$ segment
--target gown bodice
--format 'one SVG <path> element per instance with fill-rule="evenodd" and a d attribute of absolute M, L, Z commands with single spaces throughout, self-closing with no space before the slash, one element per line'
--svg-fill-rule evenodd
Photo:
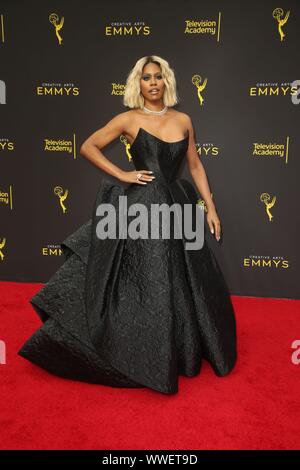
<path fill-rule="evenodd" d="M 130 151 L 133 163 L 137 171 L 138 170 L 152 170 L 157 182 L 161 180 L 167 183 L 171 183 L 177 179 L 179 169 L 188 148 L 188 140 L 189 136 L 174 142 L 167 142 L 153 135 L 141 127 L 140 127 L 136 137 L 130 147 Z"/>

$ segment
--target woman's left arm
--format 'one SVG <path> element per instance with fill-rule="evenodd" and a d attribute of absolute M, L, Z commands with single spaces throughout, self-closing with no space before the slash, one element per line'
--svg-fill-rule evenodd
<path fill-rule="evenodd" d="M 215 239 L 219 242 L 221 234 L 221 224 L 213 201 L 212 200 L 211 193 L 206 173 L 202 163 L 197 152 L 196 148 L 195 139 L 195 135 L 192 121 L 190 117 L 185 113 L 186 119 L 186 124 L 189 131 L 189 142 L 188 149 L 186 154 L 188 163 L 189 170 L 194 181 L 205 203 L 207 210 L 207 222 L 209 226 L 211 233 L 215 234 Z"/>

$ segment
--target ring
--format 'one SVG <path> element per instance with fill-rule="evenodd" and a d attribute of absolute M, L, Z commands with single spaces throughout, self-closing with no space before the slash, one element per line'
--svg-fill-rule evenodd
<path fill-rule="evenodd" d="M 139 180 L 142 176 L 141 172 L 140 174 L 139 172 L 136 176 L 136 179 Z"/>

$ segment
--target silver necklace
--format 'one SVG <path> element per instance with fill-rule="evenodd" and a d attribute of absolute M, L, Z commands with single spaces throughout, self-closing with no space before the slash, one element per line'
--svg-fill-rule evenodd
<path fill-rule="evenodd" d="M 168 107 L 169 106 L 165 106 L 162 110 L 158 111 L 151 110 L 147 108 L 144 105 L 143 108 L 144 112 L 148 113 L 149 114 L 159 115 L 163 114 L 167 111 Z"/>

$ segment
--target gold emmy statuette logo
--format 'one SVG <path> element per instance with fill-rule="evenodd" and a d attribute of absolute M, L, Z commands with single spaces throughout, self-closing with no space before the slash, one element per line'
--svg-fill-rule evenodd
<path fill-rule="evenodd" d="M 287 11 L 287 12 L 284 18 L 283 17 L 284 13 L 282 8 L 275 8 L 272 14 L 273 18 L 277 20 L 278 24 L 278 31 L 280 35 L 280 40 L 283 41 L 285 36 L 284 32 L 282 31 L 282 27 L 287 21 L 289 17 L 290 11 Z"/>
<path fill-rule="evenodd" d="M 59 32 L 62 28 L 64 23 L 64 17 L 62 17 L 59 23 L 59 18 L 57 14 L 55 13 L 53 13 L 49 15 L 49 19 L 50 23 L 54 26 L 55 30 L 55 33 L 58 39 L 59 45 L 63 44 L 62 43 L 62 38 L 59 33 Z"/>
<path fill-rule="evenodd" d="M 3 44 L 5 42 L 4 25 L 4 16 L 2 13 L 0 16 L 1 22 L 0 39 L 0 40 Z"/>
<path fill-rule="evenodd" d="M 204 99 L 201 94 L 201 92 L 205 89 L 207 82 L 207 78 L 204 79 L 203 83 L 201 83 L 202 81 L 201 77 L 198 75 L 194 75 L 192 78 L 192 82 L 197 88 L 197 92 L 200 103 L 200 105 L 203 105 Z"/>
<path fill-rule="evenodd" d="M 197 203 L 200 207 L 201 205 L 202 210 L 203 208 L 206 213 L 208 212 L 207 207 L 204 200 L 200 198 L 197 201 Z M 211 197 L 213 200 L 213 193 L 211 193 Z"/>
<path fill-rule="evenodd" d="M 63 211 L 63 213 L 66 213 L 67 210 L 64 204 L 63 203 L 66 199 L 68 195 L 68 190 L 66 189 L 64 193 L 62 187 L 58 186 L 57 185 L 54 189 L 54 194 L 59 197 L 59 199 L 60 205 Z"/>
<path fill-rule="evenodd" d="M 130 153 L 130 144 L 127 139 L 124 135 L 121 135 L 120 138 L 121 144 L 122 142 L 125 146 L 126 155 L 127 155 L 129 161 L 133 160 L 132 159 L 132 157 Z"/>
<path fill-rule="evenodd" d="M 273 196 L 272 200 L 270 202 L 271 196 L 267 193 L 262 193 L 260 197 L 260 199 L 265 205 L 267 214 L 269 218 L 270 223 L 271 222 L 273 218 L 273 216 L 270 212 L 270 210 L 275 204 L 276 200 L 276 196 Z"/>
<path fill-rule="evenodd" d="M 1 242 L 0 240 L 0 258 L 2 262 L 3 260 L 5 255 L 4 254 L 2 251 L 2 248 L 5 246 L 6 242 L 6 238 L 3 238 Z"/>

